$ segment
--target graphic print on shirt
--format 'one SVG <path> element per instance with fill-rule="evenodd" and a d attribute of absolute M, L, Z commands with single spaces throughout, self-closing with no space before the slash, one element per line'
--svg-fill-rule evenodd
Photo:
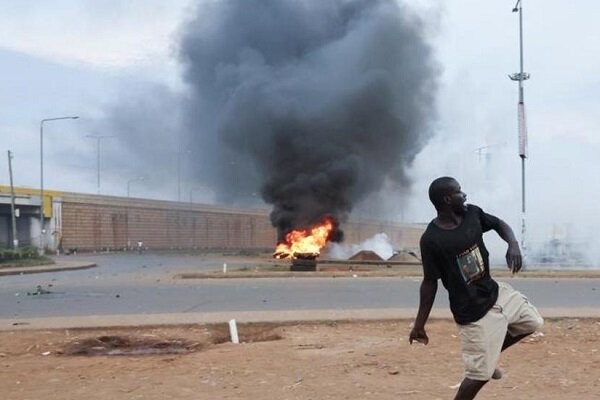
<path fill-rule="evenodd" d="M 485 271 L 483 258 L 478 246 L 475 244 L 473 246 L 456 256 L 458 266 L 463 278 L 467 284 L 469 284 L 479 279 L 484 275 Z"/>

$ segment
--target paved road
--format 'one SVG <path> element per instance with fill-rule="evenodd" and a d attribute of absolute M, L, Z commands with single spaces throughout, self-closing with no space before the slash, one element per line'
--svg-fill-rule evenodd
<path fill-rule="evenodd" d="M 206 257 L 145 255 L 113 256 L 102 255 L 85 258 L 98 263 L 99 267 L 88 270 L 17 276 L 0 277 L 0 318 L 22 318 L 128 314 L 189 313 L 235 311 L 270 311 L 281 310 L 414 308 L 418 306 L 418 289 L 420 280 L 413 278 L 289 278 L 255 279 L 185 280 L 171 280 L 174 273 L 192 270 L 221 270 L 223 259 Z M 505 280 L 529 296 L 533 303 L 541 308 L 564 307 L 568 308 L 587 307 L 600 307 L 600 279 L 571 279 L 514 278 Z M 447 295 L 441 284 L 435 307 L 447 308 Z M 29 297 L 26 292 L 34 292 L 38 284 L 56 293 Z"/>

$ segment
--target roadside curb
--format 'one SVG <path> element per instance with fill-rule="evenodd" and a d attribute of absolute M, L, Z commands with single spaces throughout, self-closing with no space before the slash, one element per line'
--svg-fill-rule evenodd
<path fill-rule="evenodd" d="M 399 320 L 404 320 L 408 323 L 413 321 L 417 312 L 417 308 L 387 308 L 385 309 L 325 310 L 254 311 L 193 313 L 147 314 L 79 316 L 69 317 L 17 318 L 0 319 L 0 331 L 40 330 L 45 329 L 75 329 L 120 328 L 187 325 L 199 324 L 201 325 L 226 323 L 234 318 L 239 323 L 281 323 L 304 322 L 337 321 Z M 579 308 L 539 308 L 540 312 L 544 318 L 551 319 L 574 318 L 600 318 L 600 309 L 593 307 L 581 307 Z M 434 308 L 431 313 L 430 319 L 442 319 L 449 320 L 453 317 L 448 309 Z"/>
<path fill-rule="evenodd" d="M 12 267 L 8 268 L 0 269 L 0 276 L 15 275 L 42 273 L 64 271 L 79 270 L 93 268 L 97 266 L 95 263 L 79 263 L 67 264 L 61 263 L 63 264 L 54 264 L 38 266 L 22 267 Z"/>
<path fill-rule="evenodd" d="M 217 279 L 242 279 L 254 278 L 258 279 L 265 278 L 363 278 L 374 277 L 383 278 L 387 277 L 410 278 L 422 278 L 422 270 L 402 269 L 391 270 L 387 269 L 379 270 L 369 270 L 365 269 L 357 270 L 328 270 L 318 271 L 283 271 L 253 270 L 249 271 L 233 270 L 225 273 L 216 271 L 208 272 L 182 272 L 172 275 L 174 279 L 188 280 Z M 561 279 L 565 278 L 576 279 L 600 278 L 600 270 L 583 270 L 561 271 L 542 270 L 526 271 L 517 274 L 513 274 L 509 271 L 499 270 L 492 270 L 492 274 L 493 278 L 508 278 L 521 279 L 534 278 Z"/>

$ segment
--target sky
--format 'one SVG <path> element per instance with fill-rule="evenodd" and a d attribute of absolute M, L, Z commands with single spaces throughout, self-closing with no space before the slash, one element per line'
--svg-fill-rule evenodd
<path fill-rule="evenodd" d="M 67 0 L 33 1 L 0 0 L 0 154 L 4 161 L 0 170 L 0 184 L 9 184 L 6 151 L 12 150 L 15 185 L 38 188 L 40 183 L 40 121 L 45 118 L 78 115 L 79 119 L 44 123 L 44 186 L 49 189 L 97 194 L 96 141 L 88 135 L 112 135 L 101 142 L 101 194 L 114 195 L 140 197 L 213 203 L 218 201 L 218 190 L 205 181 L 191 154 L 175 133 L 180 127 L 173 117 L 181 112 L 180 96 L 189 95 L 179 51 L 184 30 L 192 15 L 202 16 L 202 6 L 220 1 L 171 0 L 167 1 Z M 517 143 L 517 84 L 507 77 L 519 69 L 518 14 L 511 12 L 514 1 L 421 0 L 408 2 L 406 8 L 419 16 L 440 72 L 435 101 L 434 133 L 409 166 L 410 183 L 400 192 L 382 190 L 357 203 L 352 215 L 408 222 L 428 222 L 435 215 L 426 195 L 430 180 L 443 175 L 456 176 L 470 201 L 508 221 L 520 237 L 521 223 L 521 166 Z M 592 261 L 600 256 L 600 242 L 594 234 L 600 220 L 596 199 L 600 189 L 600 75 L 600 25 L 600 3 L 593 0 L 572 1 L 524 0 L 524 63 L 532 78 L 524 83 L 529 137 L 529 157 L 526 162 L 527 206 L 527 239 L 540 250 L 550 238 L 566 239 L 582 247 L 586 257 Z M 150 173 L 149 163 L 126 149 L 147 147 L 160 143 L 152 157 L 162 171 Z M 147 139 L 122 136 L 132 120 L 148 134 Z M 270 207 L 260 201 L 259 188 L 247 192 L 256 199 L 252 206 Z M 491 248 L 500 244 L 491 238 Z"/>

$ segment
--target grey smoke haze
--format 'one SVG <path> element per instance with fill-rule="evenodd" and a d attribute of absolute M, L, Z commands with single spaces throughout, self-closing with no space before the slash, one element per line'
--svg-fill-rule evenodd
<path fill-rule="evenodd" d="M 185 118 L 188 146 L 192 153 L 198 179 L 207 179 L 226 203 L 246 203 L 258 194 L 273 207 L 271 219 L 281 236 L 294 227 L 304 227 L 330 215 L 343 222 L 356 203 L 381 188 L 386 179 L 403 186 L 410 183 L 406 168 L 432 135 L 437 69 L 427 42 L 423 22 L 392 0 L 340 0 L 318 1 L 272 0 L 232 0 L 203 3 L 184 28 L 179 56 L 185 67 L 185 80 L 190 88 Z"/>

